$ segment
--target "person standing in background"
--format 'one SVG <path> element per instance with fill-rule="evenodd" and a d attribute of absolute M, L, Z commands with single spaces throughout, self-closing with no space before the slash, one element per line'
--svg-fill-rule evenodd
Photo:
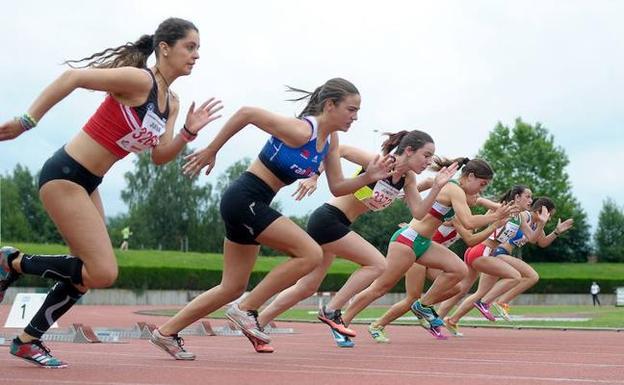
<path fill-rule="evenodd" d="M 598 284 L 594 281 L 591 286 L 590 288 L 590 292 L 592 296 L 593 307 L 594 305 L 595 307 L 597 303 L 599 307 L 601 305 L 598 295 L 600 292 L 600 288 Z"/>
<path fill-rule="evenodd" d="M 128 246 L 129 246 L 128 242 L 129 238 L 132 234 L 132 232 L 130 230 L 129 226 L 125 226 L 121 231 L 123 239 L 123 240 L 120 246 L 120 250 L 124 251 L 128 250 Z"/>

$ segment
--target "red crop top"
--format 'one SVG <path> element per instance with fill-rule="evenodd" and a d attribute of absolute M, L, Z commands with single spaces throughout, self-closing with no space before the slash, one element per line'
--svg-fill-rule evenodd
<path fill-rule="evenodd" d="M 108 94 L 105 99 L 83 128 L 87 134 L 117 157 L 123 158 L 130 152 L 138 153 L 158 145 L 160 136 L 165 133 L 165 127 L 169 113 L 169 101 L 168 96 L 165 110 L 162 114 L 158 108 L 158 87 L 154 75 L 150 70 L 146 70 L 151 76 L 154 83 L 145 103 L 136 107 L 130 107 L 122 104 Z"/>

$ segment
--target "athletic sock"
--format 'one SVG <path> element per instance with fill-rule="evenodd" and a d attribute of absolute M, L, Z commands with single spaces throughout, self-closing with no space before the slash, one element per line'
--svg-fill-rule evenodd
<path fill-rule="evenodd" d="M 79 285 L 83 285 L 82 272 L 83 263 L 79 258 L 69 255 L 35 255 L 23 254 L 20 265 L 20 267 L 23 273 L 35 275 L 46 278 L 50 278 L 58 281 L 67 282 L 71 284 Z"/>
<path fill-rule="evenodd" d="M 83 293 L 76 289 L 71 283 L 63 282 L 57 282 L 51 289 L 45 299 L 43 304 L 32 319 L 28 325 L 24 330 L 24 332 L 36 338 L 40 339 L 43 334 L 82 297 Z"/>

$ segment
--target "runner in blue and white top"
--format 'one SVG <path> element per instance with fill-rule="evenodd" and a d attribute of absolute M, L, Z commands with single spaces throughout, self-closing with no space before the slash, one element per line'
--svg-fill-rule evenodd
<path fill-rule="evenodd" d="M 333 198 L 315 210 L 310 216 L 307 226 L 307 232 L 323 249 L 323 262 L 313 271 L 298 281 L 295 285 L 280 293 L 274 301 L 262 311 L 258 319 L 261 326 L 265 325 L 277 316 L 302 300 L 316 293 L 332 262 L 338 256 L 359 264 L 361 268 L 354 272 L 347 282 L 336 294 L 327 305 L 319 309 L 319 319 L 330 327 L 330 333 L 339 347 L 353 347 L 354 343 L 350 338 L 355 337 L 355 332 L 344 325 L 341 316 L 341 309 L 352 297 L 365 288 L 383 272 L 386 266 L 385 258 L 375 247 L 349 227 L 361 215 L 370 211 L 382 211 L 402 196 L 414 217 L 422 217 L 429 211 L 437 194 L 455 172 L 456 166 L 451 167 L 438 174 L 432 184 L 430 193 L 425 198 L 421 198 L 415 177 L 430 165 L 435 150 L 433 139 L 425 132 L 414 130 L 388 134 L 388 138 L 382 145 L 382 155 L 392 154 L 395 161 L 392 175 L 364 186 L 351 194 Z M 342 157 L 360 166 L 354 177 L 367 173 L 367 165 L 378 155 L 350 146 L 340 146 L 340 153 Z M 302 197 L 316 184 L 316 176 L 312 184 L 309 180 L 301 184 L 299 190 L 293 194 Z"/>
<path fill-rule="evenodd" d="M 545 223 L 554 215 L 556 210 L 554 202 L 550 199 L 545 197 L 536 198 L 532 203 L 531 208 L 523 213 L 525 227 L 534 231 L 528 234 L 522 228 L 517 232 L 515 236 L 499 246 L 497 256 L 509 263 L 517 270 L 521 273 L 521 281 L 516 285 L 499 296 L 493 303 L 493 307 L 504 319 L 509 320 L 510 302 L 518 296 L 536 284 L 539 279 L 538 273 L 529 265 L 521 259 L 512 256 L 512 252 L 514 248 L 519 248 L 528 243 L 533 243 L 543 248 L 548 246 L 560 235 L 571 228 L 574 220 L 570 219 L 563 221 L 559 219 L 554 231 L 545 236 L 544 227 Z"/>
<path fill-rule="evenodd" d="M 367 172 L 355 178 L 344 178 L 340 165 L 338 131 L 346 132 L 357 118 L 361 98 L 356 87 L 347 80 L 336 78 L 328 81 L 311 93 L 293 88 L 289 90 L 305 93 L 308 103 L 298 118 L 284 117 L 259 108 L 243 107 L 232 116 L 208 146 L 189 155 L 183 169 L 184 174 L 195 176 L 207 165 L 207 174 L 214 166 L 217 153 L 227 141 L 248 125 L 254 125 L 272 136 L 259 156 L 240 177 L 229 186 L 222 196 L 220 210 L 227 231 L 224 246 L 224 272 L 221 284 L 194 299 L 176 315 L 159 328 L 161 333 L 174 334 L 202 317 L 239 298 L 244 292 L 261 244 L 277 249 L 293 258 L 276 268 L 245 297 L 227 310 L 226 316 L 239 327 L 259 352 L 272 352 L 272 348 L 267 345 L 270 340 L 257 323 L 257 311 L 269 298 L 292 285 L 300 278 L 318 266 L 322 259 L 321 247 L 295 223 L 271 207 L 270 203 L 278 191 L 298 178 L 306 178 L 315 173 L 322 161 L 326 171 L 330 190 L 337 196 L 348 194 L 374 181 L 388 177 L 393 161 L 390 157 L 375 157 L 367 166 Z"/>

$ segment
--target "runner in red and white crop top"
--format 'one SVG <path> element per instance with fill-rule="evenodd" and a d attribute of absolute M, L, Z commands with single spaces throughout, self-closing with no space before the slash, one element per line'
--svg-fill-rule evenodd
<path fill-rule="evenodd" d="M 152 78 L 153 84 L 147 99 L 141 106 L 131 107 L 124 105 L 108 94 L 96 112 L 82 128 L 89 136 L 116 156 L 122 158 L 132 152 L 138 153 L 158 145 L 160 136 L 165 133 L 165 127 L 169 114 L 169 97 L 168 95 L 165 111 L 160 113 L 158 106 L 158 86 L 154 75 L 151 70 L 146 69 Z"/>
<path fill-rule="evenodd" d="M 460 236 L 456 230 L 452 225 L 447 225 L 444 223 L 438 227 L 431 240 L 446 247 L 450 246 L 458 240 Z"/>

